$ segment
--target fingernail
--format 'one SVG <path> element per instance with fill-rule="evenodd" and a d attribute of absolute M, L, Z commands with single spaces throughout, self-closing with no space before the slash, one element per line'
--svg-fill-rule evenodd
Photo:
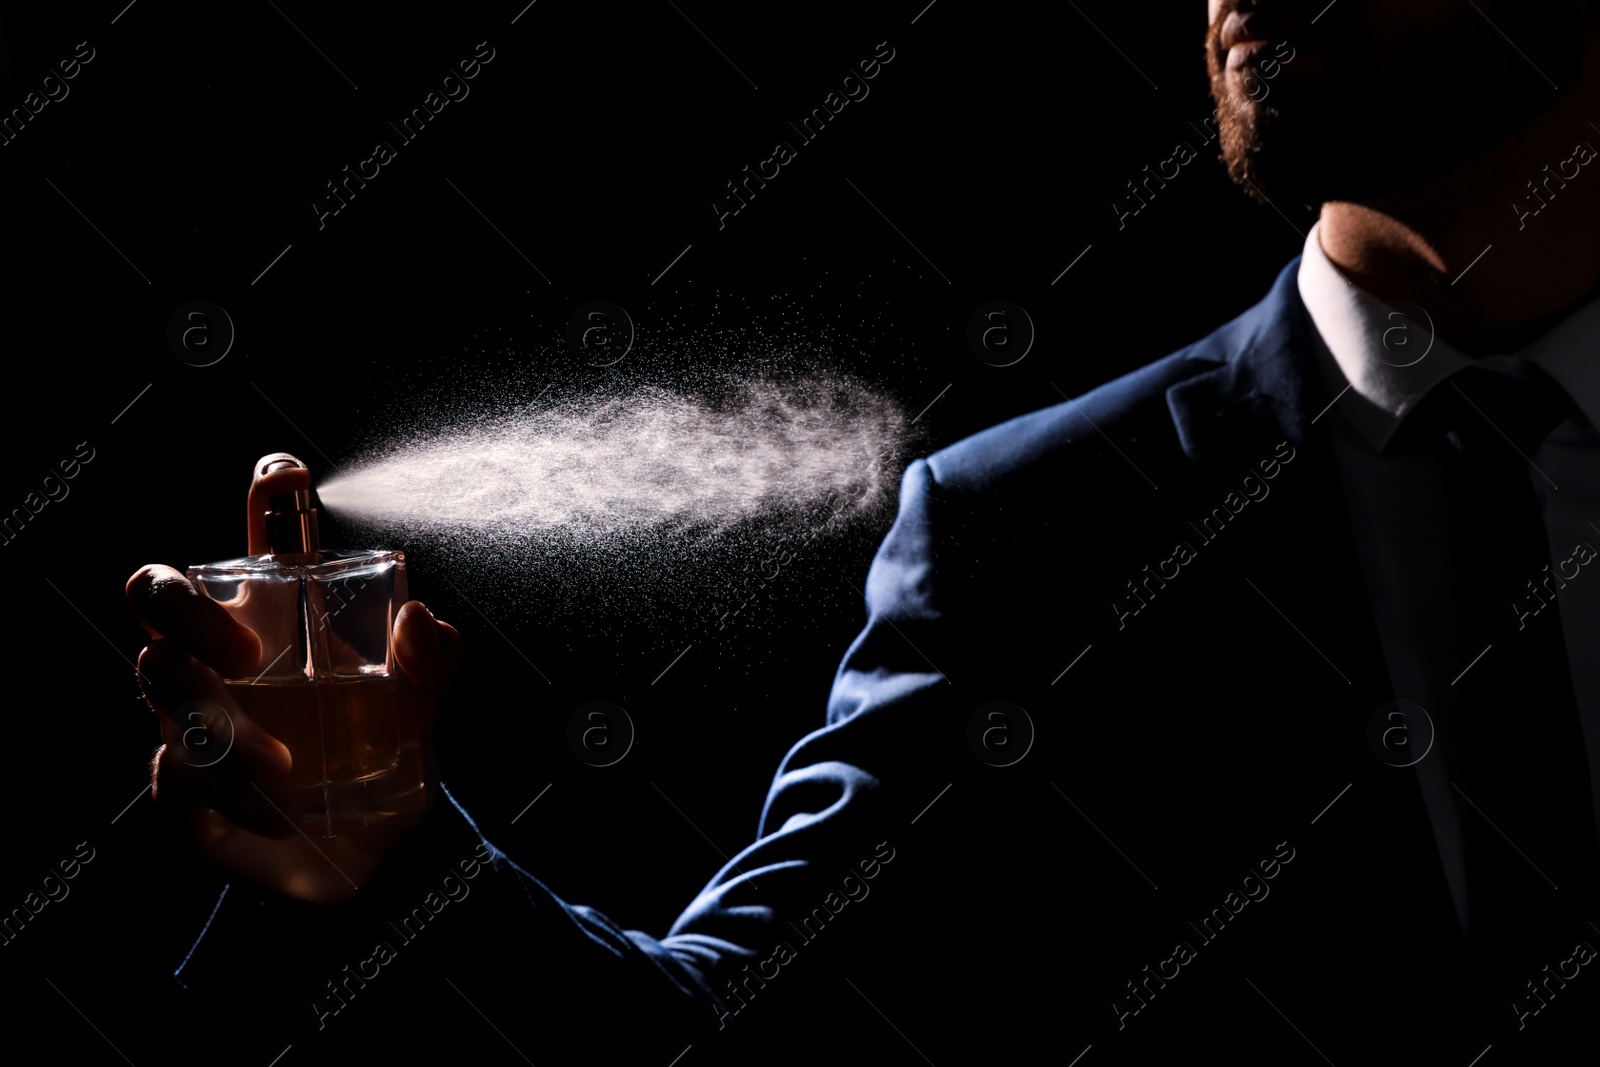
<path fill-rule="evenodd" d="M 261 475 L 267 475 L 280 470 L 300 468 L 304 465 L 297 460 L 289 459 L 277 459 L 263 465 L 261 469 Z"/>

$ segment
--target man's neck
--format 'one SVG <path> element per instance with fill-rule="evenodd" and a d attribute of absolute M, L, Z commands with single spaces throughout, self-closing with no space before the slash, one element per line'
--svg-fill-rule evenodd
<path fill-rule="evenodd" d="M 1349 281 L 1385 302 L 1405 299 L 1427 310 L 1440 337 L 1470 356 L 1520 349 L 1600 292 L 1600 63 L 1592 46 L 1583 77 L 1541 115 L 1491 149 L 1417 183 L 1359 203 L 1333 201 L 1322 205 L 1319 232 L 1322 249 Z M 1594 153 L 1574 154 L 1583 143 Z"/>

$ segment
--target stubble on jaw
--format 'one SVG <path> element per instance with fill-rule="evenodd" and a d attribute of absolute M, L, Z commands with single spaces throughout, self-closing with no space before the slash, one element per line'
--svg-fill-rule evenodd
<path fill-rule="evenodd" d="M 1249 67 L 1230 73 L 1219 45 L 1222 20 L 1236 4 L 1225 4 L 1205 36 L 1206 64 L 1217 115 L 1221 158 L 1231 179 L 1253 200 L 1314 206 L 1330 200 L 1364 202 L 1446 169 L 1502 141 L 1560 99 L 1556 86 L 1569 87 L 1578 77 L 1592 20 L 1577 2 L 1542 4 L 1538 11 L 1517 8 L 1514 0 L 1483 4 L 1494 21 L 1470 6 L 1452 6 L 1438 17 L 1371 14 L 1358 2 L 1346 1 L 1349 10 L 1318 25 L 1318 40 L 1281 60 L 1272 79 Z M 1517 30 L 1520 53 L 1500 34 Z M 1382 25 L 1379 33 L 1363 25 L 1367 18 Z"/>

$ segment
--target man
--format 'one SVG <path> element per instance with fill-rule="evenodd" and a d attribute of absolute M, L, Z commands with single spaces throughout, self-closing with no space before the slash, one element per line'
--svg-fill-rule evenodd
<path fill-rule="evenodd" d="M 929 1062 L 1059 1057 L 1130 1062 L 1247 1048 L 1282 1063 L 1546 1058 L 1597 1002 L 1594 773 L 1600 766 L 1600 581 L 1587 568 L 1600 537 L 1600 382 L 1591 352 L 1600 335 L 1600 184 L 1584 174 L 1600 140 L 1600 44 L 1593 3 L 1263 3 L 1211 0 L 1207 55 L 1229 174 L 1265 204 L 1321 204 L 1320 221 L 1263 302 L 1203 340 L 1083 397 L 1002 425 L 913 464 L 866 588 L 870 619 L 837 674 L 825 726 L 795 745 L 773 781 L 756 842 L 732 859 L 660 940 L 569 904 L 486 845 L 445 802 L 405 840 L 352 840 L 337 857 L 312 855 L 260 801 L 282 774 L 281 754 L 244 725 L 244 758 L 201 771 L 175 760 L 172 709 L 215 682 L 200 662 L 226 670 L 248 645 L 170 572 L 140 571 L 128 591 L 157 640 L 139 661 L 169 740 L 155 767 L 160 804 L 220 810 L 235 826 L 205 821 L 201 841 L 236 878 L 178 977 L 198 994 L 267 998 L 246 961 L 297 953 L 317 979 L 278 995 L 328 1047 L 406 1041 L 405 1013 L 460 996 L 523 1053 L 760 1054 L 851 1049 L 826 1027 L 773 1026 L 785 989 L 816 981 L 807 1011 L 859 994 Z M 412 977 L 381 986 L 387 955 L 358 937 L 459 869 L 479 903 L 441 906 L 439 937 L 384 945 Z M 396 620 L 397 659 L 432 705 L 460 651 L 452 630 L 411 607 Z M 310 483 L 298 462 L 258 470 L 251 500 Z M 916 990 L 887 1008 L 831 968 Z M 365 1002 L 391 1021 L 340 1031 Z"/>

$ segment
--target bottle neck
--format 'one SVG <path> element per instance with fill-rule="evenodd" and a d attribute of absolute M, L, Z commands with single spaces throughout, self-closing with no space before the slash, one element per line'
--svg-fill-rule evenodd
<path fill-rule="evenodd" d="M 265 532 L 269 554 L 276 556 L 316 553 L 321 548 L 318 526 L 318 509 L 312 506 L 310 490 L 301 490 L 271 497 L 265 517 Z"/>

